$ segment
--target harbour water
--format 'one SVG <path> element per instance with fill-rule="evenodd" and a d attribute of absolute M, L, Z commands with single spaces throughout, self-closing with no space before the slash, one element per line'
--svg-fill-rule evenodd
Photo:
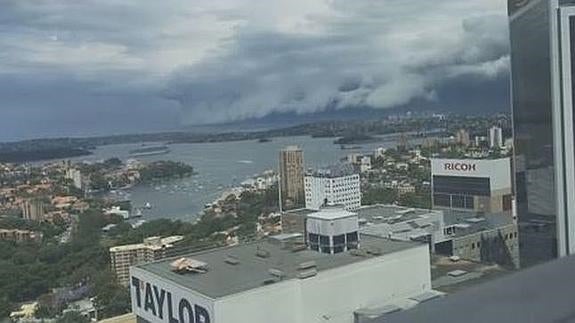
<path fill-rule="evenodd" d="M 151 203 L 152 208 L 143 212 L 143 219 L 167 218 L 193 221 L 203 209 L 205 204 L 210 203 L 221 195 L 225 190 L 238 185 L 245 180 L 270 169 L 277 170 L 279 150 L 288 145 L 299 145 L 303 148 L 306 168 L 313 168 L 330 165 L 354 152 L 370 152 L 379 147 L 395 147 L 397 143 L 397 136 L 382 136 L 378 142 L 360 145 L 353 149 L 342 149 L 339 145 L 333 144 L 334 138 L 312 138 L 307 136 L 274 138 L 269 142 L 246 141 L 196 144 L 175 144 L 169 146 L 171 152 L 161 155 L 140 157 L 136 159 L 143 161 L 170 160 L 183 162 L 193 166 L 197 174 L 191 177 L 146 185 L 141 185 L 118 193 L 132 200 L 133 207 L 141 207 L 147 202 Z M 96 161 L 116 157 L 125 160 L 132 158 L 129 152 L 143 146 L 139 144 L 123 144 L 98 147 L 93 155 L 72 159 L 76 161 Z"/>

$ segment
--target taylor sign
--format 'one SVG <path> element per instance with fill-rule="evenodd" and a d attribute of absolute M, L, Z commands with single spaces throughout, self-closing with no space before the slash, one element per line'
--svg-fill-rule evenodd
<path fill-rule="evenodd" d="M 473 163 L 467 163 L 451 162 L 447 162 L 449 163 L 444 163 L 443 166 L 444 170 L 467 171 L 467 172 L 476 171 L 477 169 L 477 165 Z"/>
<path fill-rule="evenodd" d="M 152 280 L 145 277 L 146 275 L 139 274 L 131 276 L 131 283 L 132 309 L 135 314 L 153 323 L 157 322 L 168 323 L 213 323 L 212 309 L 207 305 L 205 300 L 194 299 L 194 296 L 174 286 L 171 287 L 163 283 L 158 282 L 156 283 Z"/>

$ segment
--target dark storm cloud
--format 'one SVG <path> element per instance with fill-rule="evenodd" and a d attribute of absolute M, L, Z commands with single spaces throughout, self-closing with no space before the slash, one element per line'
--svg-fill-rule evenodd
<path fill-rule="evenodd" d="M 459 91 L 474 91 L 463 84 L 483 84 L 487 88 L 504 80 L 508 72 L 508 57 L 505 9 L 500 0 L 353 0 L 292 0 L 272 1 L 250 0 L 191 1 L 121 0 L 5 0 L 0 2 L 0 115 L 0 140 L 40 134 L 87 134 L 110 131 L 119 132 L 171 128 L 181 124 L 196 124 L 233 121 L 284 113 L 308 114 L 333 109 L 360 107 L 388 108 L 426 102 L 431 106 L 454 103 L 455 98 L 463 97 Z M 497 101 L 501 95 L 493 93 L 493 99 Z"/>
<path fill-rule="evenodd" d="M 206 60 L 202 64 L 179 71 L 169 85 L 169 96 L 181 101 L 189 123 L 219 122 L 262 117 L 271 113 L 295 112 L 300 114 L 322 111 L 328 107 L 343 108 L 357 107 L 388 108 L 406 105 L 415 100 L 432 102 L 451 101 L 450 94 L 444 86 L 452 81 L 476 83 L 479 78 L 483 82 L 499 82 L 508 70 L 508 51 L 506 21 L 503 12 L 469 10 L 481 7 L 481 1 L 472 1 L 467 5 L 462 5 L 457 1 L 377 1 L 358 0 L 353 2 L 333 1 L 330 15 L 313 17 L 321 27 L 321 31 L 308 34 L 296 34 L 255 30 L 247 26 L 239 30 L 233 41 L 222 55 Z"/>

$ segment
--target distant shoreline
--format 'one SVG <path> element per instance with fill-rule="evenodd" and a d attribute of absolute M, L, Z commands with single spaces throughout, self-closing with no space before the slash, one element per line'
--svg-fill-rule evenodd
<path fill-rule="evenodd" d="M 309 136 L 313 138 L 342 138 L 336 139 L 336 143 L 355 143 L 356 139 L 360 139 L 361 143 L 375 141 L 377 136 L 404 133 L 406 128 L 414 127 L 423 133 L 432 129 L 439 129 L 443 126 L 431 118 L 424 129 L 413 120 L 403 121 L 362 121 L 313 123 L 284 128 L 253 132 L 237 132 L 202 134 L 187 132 L 171 132 L 78 138 L 60 138 L 25 140 L 16 142 L 0 143 L 0 162 L 22 163 L 56 159 L 63 159 L 90 155 L 96 147 L 119 144 L 131 144 L 151 142 L 161 143 L 166 145 L 175 144 L 212 143 L 254 140 L 260 142 L 269 142 L 271 138 L 297 136 Z"/>

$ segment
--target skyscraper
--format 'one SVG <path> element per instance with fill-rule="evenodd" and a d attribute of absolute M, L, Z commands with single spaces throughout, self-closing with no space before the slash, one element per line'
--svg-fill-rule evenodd
<path fill-rule="evenodd" d="M 470 136 L 468 131 L 464 129 L 459 129 L 456 133 L 455 138 L 455 142 L 458 144 L 465 146 L 469 146 L 470 144 Z"/>
<path fill-rule="evenodd" d="M 572 17 L 575 13 L 574 0 L 508 0 L 508 7 L 510 26 L 512 81 L 512 96 L 515 149 L 515 179 L 519 221 L 523 223 L 520 235 L 522 241 L 521 260 L 523 264 L 533 264 L 575 252 L 575 162 L 573 128 L 573 91 L 571 82 L 573 71 L 571 62 L 575 46 L 572 40 L 575 25 Z"/>
<path fill-rule="evenodd" d="M 305 201 L 304 178 L 304 174 L 303 151 L 297 146 L 288 146 L 280 151 L 280 160 L 279 164 L 280 170 L 280 201 L 282 209 L 291 209 L 301 207 L 303 207 Z"/>
<path fill-rule="evenodd" d="M 503 145 L 503 141 L 502 130 L 499 126 L 495 126 L 491 128 L 490 129 L 490 134 L 489 132 L 490 142 L 490 148 L 501 148 Z"/>

